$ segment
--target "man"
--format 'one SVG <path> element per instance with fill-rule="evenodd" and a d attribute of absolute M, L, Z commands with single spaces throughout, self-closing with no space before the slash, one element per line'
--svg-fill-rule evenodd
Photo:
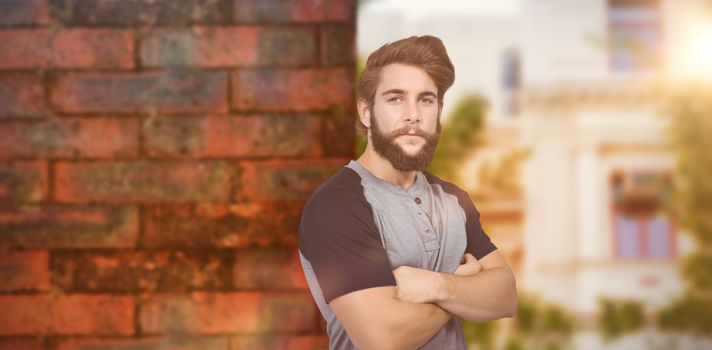
<path fill-rule="evenodd" d="M 331 349 L 466 349 L 459 317 L 478 322 L 513 316 L 517 307 L 517 295 L 513 273 L 480 226 L 479 215 L 467 192 L 424 171 L 431 161 L 439 138 L 444 94 L 454 81 L 454 68 L 440 39 L 430 36 L 414 36 L 385 45 L 371 54 L 359 82 L 358 114 L 360 118 L 359 133 L 367 139 L 367 148 L 357 161 L 351 161 L 316 190 L 305 206 L 299 228 L 299 248 L 301 261 L 310 289 L 327 324 Z"/>

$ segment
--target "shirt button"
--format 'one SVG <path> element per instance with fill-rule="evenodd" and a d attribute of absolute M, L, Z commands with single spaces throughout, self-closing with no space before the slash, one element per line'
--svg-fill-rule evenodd
<path fill-rule="evenodd" d="M 418 213 L 418 215 L 422 215 L 422 213 Z"/>
<path fill-rule="evenodd" d="M 430 232 L 430 230 L 428 229 L 426 229 L 426 232 Z"/>
<path fill-rule="evenodd" d="M 421 204 L 421 199 L 418 197 L 415 198 L 415 203 L 417 204 Z"/>

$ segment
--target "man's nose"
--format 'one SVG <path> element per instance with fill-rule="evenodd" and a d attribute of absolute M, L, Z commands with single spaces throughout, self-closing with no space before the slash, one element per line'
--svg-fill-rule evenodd
<path fill-rule="evenodd" d="M 420 112 L 416 101 L 411 101 L 413 102 L 407 102 L 405 105 L 405 121 L 409 123 L 415 123 L 420 122 Z"/>

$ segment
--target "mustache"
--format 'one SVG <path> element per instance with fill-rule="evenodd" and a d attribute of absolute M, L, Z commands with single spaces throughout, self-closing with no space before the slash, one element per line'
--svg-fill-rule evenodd
<path fill-rule="evenodd" d="M 416 135 L 422 137 L 426 137 L 430 135 L 430 134 L 418 128 L 412 127 L 405 127 L 398 129 L 391 132 L 391 137 L 395 137 L 408 134 L 409 135 Z"/>

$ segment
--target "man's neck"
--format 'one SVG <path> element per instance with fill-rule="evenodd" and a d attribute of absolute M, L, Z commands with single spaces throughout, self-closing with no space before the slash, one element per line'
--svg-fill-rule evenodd
<path fill-rule="evenodd" d="M 406 189 L 410 188 L 415 183 L 416 177 L 416 171 L 402 171 L 395 169 L 389 161 L 378 154 L 368 145 L 365 152 L 357 159 L 358 162 L 375 176 L 385 181 L 396 184 Z"/>

